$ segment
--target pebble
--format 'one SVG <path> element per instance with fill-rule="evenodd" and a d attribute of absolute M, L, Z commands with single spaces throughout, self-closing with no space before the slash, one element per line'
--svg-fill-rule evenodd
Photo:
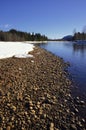
<path fill-rule="evenodd" d="M 81 119 L 83 120 L 81 121 L 85 123 L 85 119 Z"/>
<path fill-rule="evenodd" d="M 77 130 L 76 126 L 73 124 L 71 124 L 70 127 L 71 130 Z"/>
<path fill-rule="evenodd" d="M 74 110 L 77 114 L 79 112 L 77 108 L 74 109 Z"/>
<path fill-rule="evenodd" d="M 19 67 L 19 71 L 21 71 L 23 69 Z"/>
<path fill-rule="evenodd" d="M 85 106 L 85 102 L 83 102 L 78 96 L 75 101 L 71 96 L 71 92 L 70 87 L 71 81 L 68 80 L 67 74 L 64 70 L 66 64 L 64 63 L 63 59 L 59 59 L 61 58 L 55 56 L 49 52 L 47 52 L 43 49 L 36 48 L 33 52 L 30 53 L 34 56 L 34 62 L 35 63 L 31 62 L 32 58 L 20 58 L 22 59 L 15 58 L 11 58 L 0 60 L 1 67 L 0 68 L 0 130 L 12 130 L 10 129 L 21 130 L 38 129 L 38 130 L 42 129 L 46 129 L 51 130 L 59 130 L 62 128 L 61 127 L 68 130 L 69 129 L 69 125 L 70 123 L 71 130 L 77 130 L 83 128 L 83 130 L 85 130 L 85 118 L 80 115 L 80 108 L 77 106 L 81 107 L 81 111 L 83 106 Z M 36 55 L 37 52 L 40 52 L 40 55 Z"/>
<path fill-rule="evenodd" d="M 15 118 L 13 117 L 11 119 L 13 122 Z"/>
<path fill-rule="evenodd" d="M 80 101 L 80 102 L 82 105 L 86 103 L 84 101 Z"/>
<path fill-rule="evenodd" d="M 6 130 L 11 130 L 11 127 L 9 126 L 7 126 Z"/>
<path fill-rule="evenodd" d="M 31 114 L 35 115 L 35 110 L 31 110 Z"/>
<path fill-rule="evenodd" d="M 43 113 L 43 111 L 41 107 L 39 110 L 39 114 L 42 115 Z"/>
<path fill-rule="evenodd" d="M 44 114 L 44 118 L 48 117 L 46 116 L 48 115 Z"/>
<path fill-rule="evenodd" d="M 13 106 L 11 107 L 13 111 L 16 111 L 16 106 Z"/>
<path fill-rule="evenodd" d="M 0 130 L 3 130 L 2 126 L 1 128 L 0 126 Z"/>
<path fill-rule="evenodd" d="M 50 126 L 50 130 L 54 130 L 54 123 L 51 123 Z"/>

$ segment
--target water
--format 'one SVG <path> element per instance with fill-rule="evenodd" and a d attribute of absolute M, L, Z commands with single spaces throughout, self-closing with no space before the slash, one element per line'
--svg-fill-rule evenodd
<path fill-rule="evenodd" d="M 58 56 L 62 57 L 66 62 L 70 62 L 71 67 L 68 68 L 69 72 L 71 75 L 74 81 L 78 88 L 79 92 L 85 94 L 86 96 L 86 44 L 76 44 L 73 42 L 55 42 L 51 41 L 53 42 L 49 42 L 45 44 L 45 43 L 40 44 L 40 47 L 45 49 L 53 53 Z"/>

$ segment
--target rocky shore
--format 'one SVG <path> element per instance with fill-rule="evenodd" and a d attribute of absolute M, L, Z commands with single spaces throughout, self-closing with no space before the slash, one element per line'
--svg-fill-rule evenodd
<path fill-rule="evenodd" d="M 86 102 L 82 100 L 80 100 L 80 97 L 76 97 L 76 99 L 71 96 L 71 89 L 70 89 L 72 85 L 70 80 L 68 78 L 68 74 L 65 69 L 69 65 L 66 63 L 64 63 L 63 59 L 60 58 L 42 49 L 36 47 L 33 51 L 29 53 L 33 55 L 33 57 L 25 58 L 16 58 L 14 57 L 0 60 L 0 130 L 86 130 L 86 112 L 83 110 L 86 110 Z"/>

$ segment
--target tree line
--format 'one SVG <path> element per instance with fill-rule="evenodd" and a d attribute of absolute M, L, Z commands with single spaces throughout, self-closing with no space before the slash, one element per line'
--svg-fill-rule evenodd
<path fill-rule="evenodd" d="M 86 40 L 86 33 L 84 32 L 81 33 L 79 32 L 75 33 L 74 34 L 73 40 Z"/>
<path fill-rule="evenodd" d="M 43 35 L 42 35 L 39 33 L 33 33 L 35 32 L 31 33 L 33 34 L 25 32 L 16 30 L 14 29 L 12 29 L 8 31 L 2 31 L 1 29 L 0 34 L 0 41 L 44 41 L 48 40 L 47 36 Z"/>
<path fill-rule="evenodd" d="M 82 32 L 76 32 L 76 29 L 74 29 L 74 33 L 73 40 L 86 40 L 86 26 L 84 26 L 82 30 Z"/>

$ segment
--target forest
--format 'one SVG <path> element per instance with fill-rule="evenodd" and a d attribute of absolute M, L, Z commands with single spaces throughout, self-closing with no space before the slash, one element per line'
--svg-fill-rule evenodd
<path fill-rule="evenodd" d="M 12 29 L 8 31 L 2 31 L 1 29 L 0 34 L 0 41 L 44 41 L 48 40 L 47 36 L 43 35 L 42 35 L 39 33 L 33 33 L 35 32 L 31 33 L 33 34 L 25 32 L 16 30 L 17 29 Z"/>
<path fill-rule="evenodd" d="M 86 40 L 86 33 L 85 32 L 79 33 L 81 32 L 78 32 L 74 34 L 73 39 L 74 40 Z"/>

